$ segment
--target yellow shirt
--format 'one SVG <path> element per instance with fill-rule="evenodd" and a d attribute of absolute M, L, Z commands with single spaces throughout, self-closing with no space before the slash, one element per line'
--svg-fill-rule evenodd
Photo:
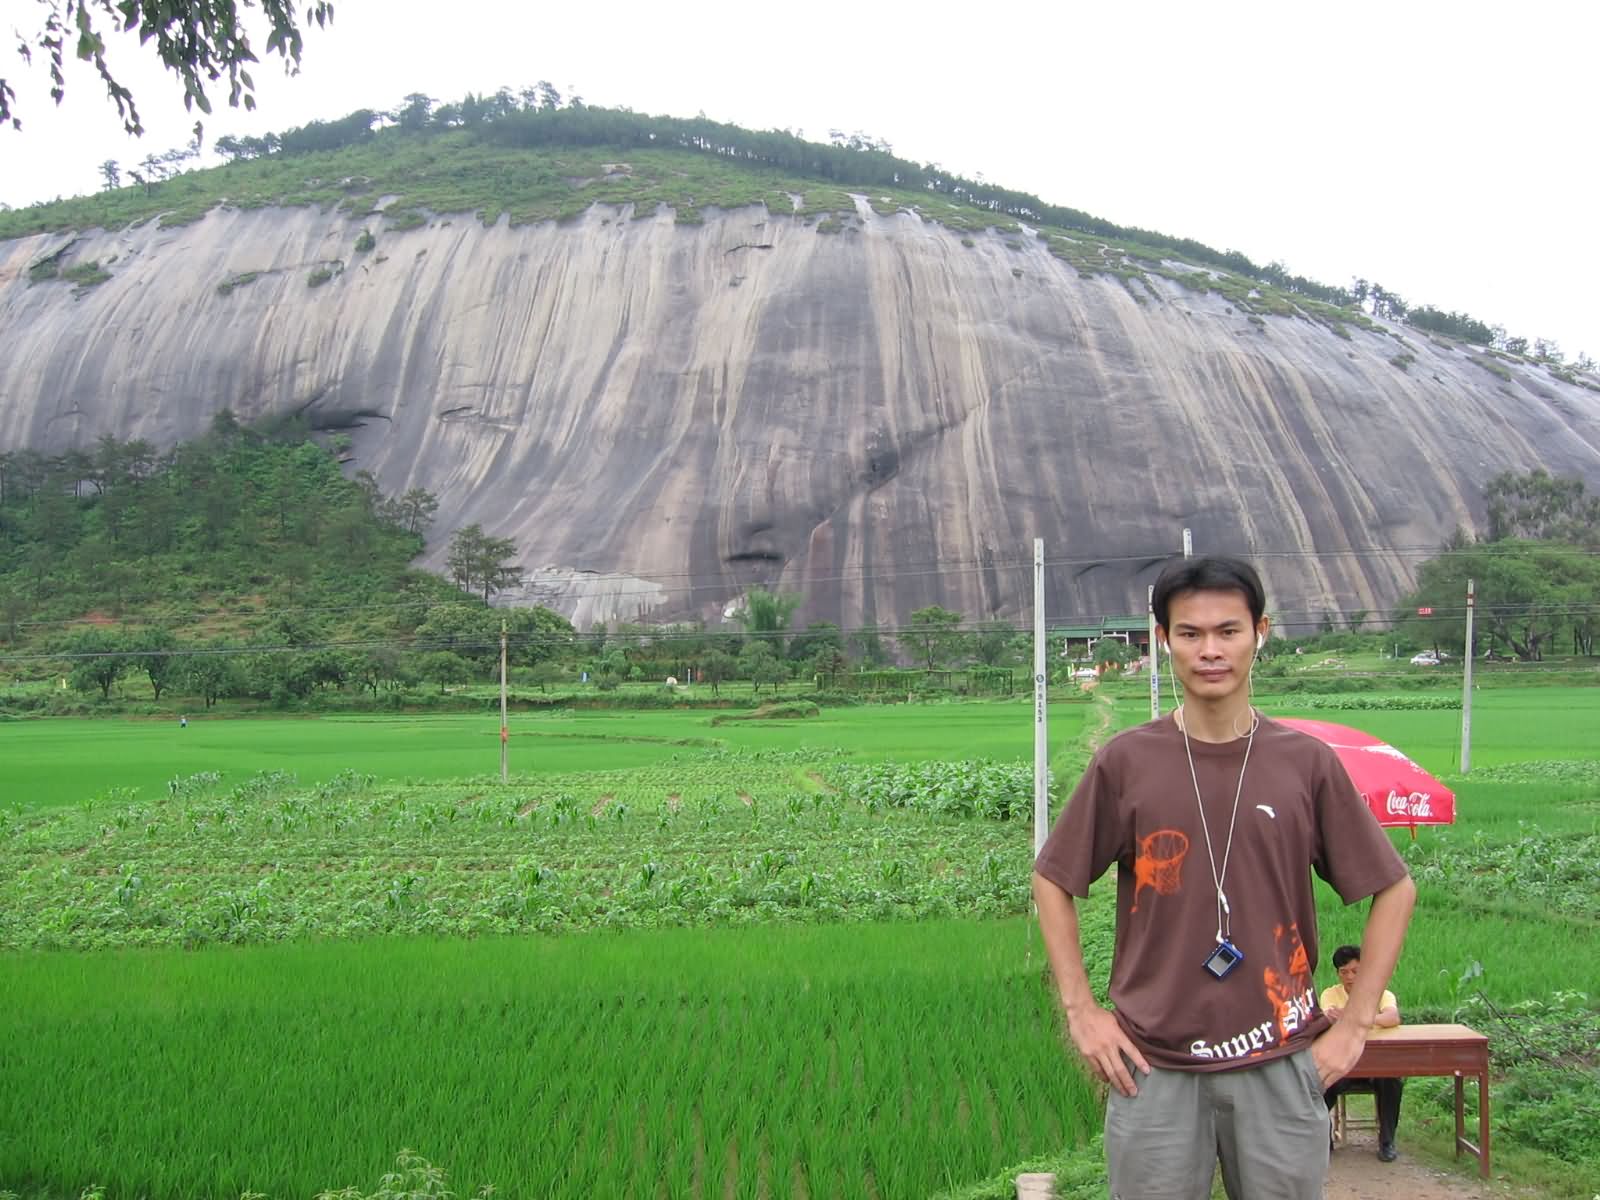
<path fill-rule="evenodd" d="M 1344 1009 L 1348 1003 L 1348 993 L 1342 984 L 1337 984 L 1323 990 L 1319 999 L 1320 1007 L 1325 1010 L 1334 1007 Z M 1379 1013 L 1391 1007 L 1398 1011 L 1398 1002 L 1392 991 L 1384 990 L 1378 1008 Z"/>

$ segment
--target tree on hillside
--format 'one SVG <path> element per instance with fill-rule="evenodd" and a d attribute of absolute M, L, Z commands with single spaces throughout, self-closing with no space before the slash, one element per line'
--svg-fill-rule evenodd
<path fill-rule="evenodd" d="M 32 602 L 21 588 L 13 585 L 0 585 L 0 633 L 3 633 L 7 641 L 14 642 L 18 639 L 22 625 L 32 610 Z"/>
<path fill-rule="evenodd" d="M 881 666 L 889 662 L 889 656 L 883 644 L 882 634 L 875 625 L 866 625 L 852 632 L 849 636 L 850 649 L 863 667 L 869 668 Z"/>
<path fill-rule="evenodd" d="M 425 618 L 415 629 L 416 647 L 421 650 L 450 652 L 482 664 L 498 657 L 499 635 L 499 618 L 493 611 L 473 603 L 463 602 L 448 604 L 436 604 L 430 607 Z"/>
<path fill-rule="evenodd" d="M 66 647 L 66 652 L 73 657 L 69 680 L 76 690 L 86 692 L 98 687 L 104 700 L 108 700 L 111 687 L 126 673 L 134 661 L 128 654 L 128 645 L 121 635 L 103 629 L 89 629 L 72 636 Z"/>
<path fill-rule="evenodd" d="M 842 646 L 825 644 L 809 659 L 805 663 L 805 668 L 811 675 L 833 675 L 849 670 L 849 661 L 843 650 Z"/>
<path fill-rule="evenodd" d="M 755 692 L 764 683 L 772 684 L 775 688 L 777 683 L 788 681 L 789 676 L 788 669 L 778 658 L 771 646 L 766 641 L 752 641 L 746 645 L 738 660 L 738 669 L 740 674 L 751 680 Z"/>
<path fill-rule="evenodd" d="M 1409 614 L 1403 621 L 1404 630 L 1423 643 L 1455 652 L 1464 640 L 1466 582 L 1473 579 L 1476 596 L 1476 637 L 1528 661 L 1538 661 L 1570 631 L 1576 653 L 1593 653 L 1594 621 L 1589 614 L 1595 596 L 1600 594 L 1600 559 L 1569 546 L 1544 542 L 1508 540 L 1473 544 L 1445 552 L 1420 567 L 1417 587 L 1404 601 Z M 1433 616 L 1415 616 L 1417 608 L 1432 608 Z"/>
<path fill-rule="evenodd" d="M 486 605 L 492 595 L 520 582 L 522 574 L 514 561 L 517 551 L 515 542 L 510 539 L 496 538 L 486 535 L 478 524 L 472 524 L 457 531 L 453 537 L 447 554 L 446 565 L 452 579 L 466 591 L 480 591 Z"/>
<path fill-rule="evenodd" d="M 415 132 L 424 129 L 428 123 L 437 101 L 423 93 L 411 93 L 406 96 L 402 106 L 387 114 L 388 119 L 395 123 L 401 129 Z"/>
<path fill-rule="evenodd" d="M 787 650 L 787 657 L 794 662 L 812 662 L 821 654 L 843 653 L 843 637 L 837 625 L 828 621 L 811 622 L 804 631 L 791 637 Z"/>
<path fill-rule="evenodd" d="M 447 651 L 430 651 L 417 657 L 417 670 L 421 678 L 438 682 L 441 696 L 446 693 L 450 685 L 470 683 L 473 677 L 470 664 L 458 655 Z"/>
<path fill-rule="evenodd" d="M 760 639 L 769 644 L 775 656 L 781 656 L 784 651 L 784 634 L 794 612 L 800 605 L 802 597 L 788 593 L 773 593 L 761 588 L 753 588 L 747 593 L 744 606 L 735 617 L 743 626 L 747 634 Z"/>
<path fill-rule="evenodd" d="M 242 686 L 242 676 L 229 644 L 218 642 L 212 643 L 185 656 L 180 664 L 181 676 L 193 693 L 199 695 L 206 709 L 212 708 L 220 697 L 231 694 Z"/>
<path fill-rule="evenodd" d="M 165 690 L 182 680 L 184 660 L 173 632 L 163 629 L 151 629 L 135 639 L 131 648 L 137 652 L 133 660 L 145 673 L 150 683 L 155 701 L 159 703 Z"/>
<path fill-rule="evenodd" d="M 438 497 L 421 488 L 412 488 L 399 497 L 387 502 L 383 507 L 383 516 L 392 523 L 412 534 L 424 537 L 432 523 L 439 505 Z"/>
<path fill-rule="evenodd" d="M 1503 471 L 1488 482 L 1484 493 L 1488 519 L 1487 540 L 1492 542 L 1510 538 L 1566 542 L 1591 548 L 1600 547 L 1600 496 L 1587 496 L 1584 480 L 1552 476 L 1541 467 L 1525 474 Z"/>
<path fill-rule="evenodd" d="M 376 700 L 381 687 L 403 687 L 416 682 L 418 676 L 414 667 L 398 649 L 392 646 L 380 645 L 346 654 L 345 676 L 356 682 L 362 689 L 370 691 Z"/>
<path fill-rule="evenodd" d="M 107 61 L 107 33 L 135 32 L 141 45 L 153 42 L 157 58 L 183 84 L 185 108 L 207 114 L 213 110 L 206 88 L 227 77 L 229 106 L 255 108 L 254 83 L 247 66 L 259 61 L 251 43 L 249 11 L 257 7 L 256 0 L 39 0 L 43 20 L 35 33 L 18 33 L 17 54 L 30 66 L 34 50 L 43 51 L 52 83 L 51 96 L 59 106 L 66 92 L 65 65 L 68 55 L 93 64 L 129 134 L 140 135 L 143 127 L 132 92 L 115 78 Z M 310 0 L 299 13 L 293 0 L 260 0 L 259 8 L 267 23 L 265 51 L 281 56 L 290 75 L 299 70 L 304 32 L 314 26 L 324 28 L 334 15 L 329 0 Z M 14 109 L 15 92 L 5 79 L 0 77 L 0 122 L 22 128 Z"/>
<path fill-rule="evenodd" d="M 998 666 L 1010 650 L 1017 631 L 1006 622 L 992 621 L 980 626 L 972 640 L 972 652 L 979 662 L 988 667 Z"/>
<path fill-rule="evenodd" d="M 720 684 L 734 677 L 739 666 L 732 656 L 720 650 L 712 650 L 701 657 L 698 667 L 699 679 L 711 685 L 713 696 L 718 695 Z"/>
<path fill-rule="evenodd" d="M 963 615 L 936 605 L 931 605 L 912 612 L 910 625 L 897 635 L 897 639 L 906 650 L 923 662 L 930 671 L 942 666 L 950 666 L 967 648 L 968 636 L 960 631 Z"/>
<path fill-rule="evenodd" d="M 534 681 L 540 688 L 541 693 L 546 693 L 549 685 L 562 682 L 566 676 L 566 671 L 561 665 L 553 660 L 546 660 L 539 663 L 532 668 L 532 677 Z"/>
<path fill-rule="evenodd" d="M 492 620 L 504 622 L 509 638 L 508 657 L 512 666 L 534 666 L 559 656 L 573 646 L 576 635 L 575 629 L 565 617 L 551 609 L 538 605 L 530 607 L 518 607 L 492 611 Z M 498 631 L 498 623 L 493 628 Z"/>
<path fill-rule="evenodd" d="M 1111 637 L 1100 637 L 1094 644 L 1092 650 L 1092 659 L 1095 665 L 1103 671 L 1108 668 L 1119 669 L 1134 657 L 1132 651 L 1128 644 L 1119 638 Z"/>

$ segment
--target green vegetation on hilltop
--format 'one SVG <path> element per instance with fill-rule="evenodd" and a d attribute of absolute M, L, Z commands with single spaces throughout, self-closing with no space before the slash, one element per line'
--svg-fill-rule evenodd
<path fill-rule="evenodd" d="M 208 608 L 223 610 L 208 617 L 215 629 L 240 631 L 226 611 L 246 614 L 263 598 L 295 604 L 372 603 L 388 598 L 422 544 L 421 531 L 392 520 L 369 477 L 346 481 L 329 451 L 297 436 L 273 437 L 243 428 L 224 413 L 210 435 L 162 454 L 147 442 L 102 437 L 94 448 L 51 457 L 23 449 L 0 454 L 0 576 L 7 586 L 7 633 L 23 623 L 79 618 L 94 608 L 110 619 L 135 611 L 147 619 L 189 623 Z M 426 588 L 426 576 L 403 580 Z"/>
<path fill-rule="evenodd" d="M 292 703 L 331 686 L 378 692 L 411 681 L 425 664 L 436 681 L 469 677 L 498 655 L 499 624 L 506 620 L 517 634 L 514 662 L 525 668 L 546 657 L 572 626 L 544 608 L 497 612 L 433 574 L 411 568 L 437 502 L 422 489 L 384 498 L 365 471 L 346 480 L 335 456 L 292 423 L 275 433 L 245 428 L 224 411 L 207 436 L 160 453 L 150 443 L 103 437 L 93 448 L 49 456 L 27 449 L 0 452 L 0 640 L 8 647 L 4 667 L 24 678 L 68 673 L 77 689 L 107 699 L 123 676 L 141 676 L 158 703 L 166 692 L 198 698 L 207 708 L 221 697 L 243 695 Z"/>
<path fill-rule="evenodd" d="M 683 224 L 699 224 L 705 211 L 763 205 L 772 215 L 797 216 L 823 233 L 855 233 L 858 197 L 880 215 L 907 211 L 962 233 L 964 245 L 977 245 L 970 235 L 993 228 L 1018 250 L 1023 224 L 1032 226 L 1050 251 L 1085 275 L 1112 275 L 1130 283 L 1161 275 L 1195 291 L 1215 291 L 1248 316 L 1300 316 L 1348 338 L 1347 324 L 1380 331 L 1373 316 L 1547 363 L 1558 376 L 1576 382 L 1554 342 L 1513 336 L 1468 314 L 1408 303 L 1377 283 L 1357 278 L 1350 288 L 1329 285 L 1193 240 L 1126 226 L 1022 192 L 895 156 L 888 144 L 858 135 L 811 143 L 786 131 L 753 131 L 703 118 L 681 119 L 585 105 L 545 84 L 516 94 L 507 89 L 446 104 L 416 93 L 392 113 L 367 109 L 262 137 L 219 137 L 215 149 L 230 160 L 223 168 L 183 171 L 200 153 L 197 145 L 146 158 L 125 188 L 116 162 L 103 163 L 107 191 L 0 214 L 0 238 L 96 227 L 113 229 L 157 217 L 166 225 L 191 222 L 214 208 L 314 205 L 369 220 L 382 216 L 388 233 L 418 228 L 437 216 L 470 212 L 489 225 L 504 217 L 514 224 L 575 218 L 597 204 L 648 216 L 664 206 Z M 1591 371 L 1594 363 L 1581 356 L 1570 368 Z M 356 249 L 373 244 L 369 226 Z"/>
<path fill-rule="evenodd" d="M 857 137 L 821 145 L 782 131 L 755 132 L 708 120 L 649 116 L 502 92 L 442 106 L 420 95 L 391 115 L 366 110 L 260 138 L 218 139 L 229 164 L 203 171 L 145 173 L 138 184 L 0 215 L 0 238 L 91 227 L 117 228 L 157 217 L 166 225 L 191 222 L 217 206 L 243 210 L 274 205 L 314 205 L 369 220 L 381 217 L 392 234 L 421 226 L 435 215 L 472 213 L 489 225 L 504 217 L 514 224 L 575 218 L 597 203 L 647 216 L 665 205 L 681 223 L 698 223 L 704 210 L 764 206 L 771 213 L 814 222 L 819 233 L 857 233 L 857 195 L 881 215 L 907 211 L 967 235 L 994 228 L 1020 249 L 1021 222 L 1033 225 L 1050 252 L 1086 275 L 1109 274 L 1127 281 L 1158 274 L 1200 291 L 1215 290 L 1246 312 L 1301 316 L 1339 329 L 1346 322 L 1370 327 L 1348 291 L 1287 273 L 1279 263 L 1260 267 L 1238 251 L 1218 251 L 1197 241 L 1124 226 L 1017 191 L 960 177 L 894 156 L 886 145 Z"/>

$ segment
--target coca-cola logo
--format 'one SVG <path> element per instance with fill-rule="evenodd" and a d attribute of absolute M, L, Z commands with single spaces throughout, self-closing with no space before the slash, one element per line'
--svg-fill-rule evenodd
<path fill-rule="evenodd" d="M 1392 790 L 1388 794 L 1386 806 L 1388 814 L 1392 816 L 1404 816 L 1414 818 L 1426 818 L 1431 816 L 1431 794 L 1422 792 L 1413 792 L 1405 795 Z"/>

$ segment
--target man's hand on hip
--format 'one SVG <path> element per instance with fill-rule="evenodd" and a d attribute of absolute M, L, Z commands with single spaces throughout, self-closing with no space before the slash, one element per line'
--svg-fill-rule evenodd
<path fill-rule="evenodd" d="M 1366 1031 L 1358 1027 L 1353 1021 L 1341 1020 L 1315 1040 L 1311 1047 L 1313 1059 L 1325 1089 L 1351 1073 L 1360 1058 L 1366 1041 Z"/>
<path fill-rule="evenodd" d="M 1068 1027 L 1074 1045 L 1095 1076 L 1129 1097 L 1137 1095 L 1137 1087 L 1123 1055 L 1141 1072 L 1148 1075 L 1150 1068 L 1143 1055 L 1131 1041 L 1110 1011 L 1096 1005 L 1085 1009 L 1075 1016 L 1069 1014 Z"/>

